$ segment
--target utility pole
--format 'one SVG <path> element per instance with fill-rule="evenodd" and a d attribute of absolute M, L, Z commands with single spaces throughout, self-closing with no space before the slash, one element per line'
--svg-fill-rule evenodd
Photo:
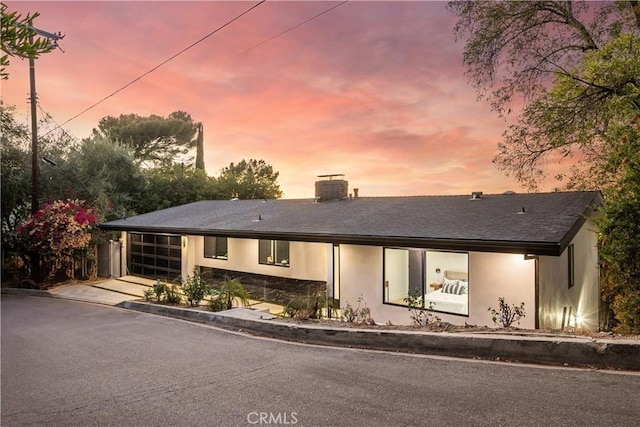
<path fill-rule="evenodd" d="M 35 61 L 33 57 L 29 57 L 30 84 L 30 99 L 31 115 L 32 139 L 31 143 L 32 153 L 32 188 L 31 213 L 34 214 L 39 210 L 39 176 L 40 174 L 38 158 L 37 120 L 37 112 L 36 107 L 37 103 L 36 98 L 35 73 Z M 33 35 L 29 35 L 29 43 L 33 45 Z"/>
<path fill-rule="evenodd" d="M 32 190 L 31 211 L 34 215 L 39 209 L 39 188 L 40 184 L 39 180 L 40 172 L 39 166 L 37 130 L 37 103 L 35 77 L 35 60 L 33 56 L 29 58 L 30 80 L 30 98 L 31 116 L 32 138 L 31 144 L 32 152 Z M 47 32 L 30 26 L 27 26 L 32 32 L 29 37 L 29 42 L 32 46 L 34 42 L 33 32 L 47 38 L 55 43 L 64 37 L 64 36 Z"/>

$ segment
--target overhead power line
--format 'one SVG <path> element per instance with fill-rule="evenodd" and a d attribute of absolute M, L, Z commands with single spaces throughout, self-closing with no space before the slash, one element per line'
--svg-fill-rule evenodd
<path fill-rule="evenodd" d="M 185 52 L 189 50 L 239 19 L 250 12 L 254 9 L 263 4 L 266 0 L 262 0 L 245 11 L 235 17 L 198 40 L 167 59 L 118 89 L 82 111 L 64 122 L 63 122 L 61 126 L 66 124 L 102 103 L 111 97 L 122 91 L 131 85 L 135 83 Z"/>
<path fill-rule="evenodd" d="M 68 133 L 62 126 L 57 123 L 50 113 L 43 109 L 43 108 L 40 103 L 41 102 L 37 102 L 37 106 L 44 115 L 50 120 L 54 123 L 55 127 L 44 134 L 43 136 L 47 135 L 52 132 L 58 129 L 61 129 L 62 133 L 68 137 L 68 138 L 77 142 L 81 141 L 77 138 Z"/>
<path fill-rule="evenodd" d="M 247 10 L 203 37 L 148 71 L 94 104 L 62 123 L 62 125 L 58 125 L 59 128 L 80 116 L 128 87 L 180 55 L 221 30 L 264 3 L 267 0 L 263 0 L 258 3 Z M 260 42 L 255 45 L 240 52 L 235 55 L 236 56 L 246 53 L 280 37 L 285 34 L 292 31 L 349 2 L 349 0 L 345 0 L 295 25 L 284 30 L 279 33 Z M 44 134 L 46 135 L 58 128 L 55 128 Z"/>
<path fill-rule="evenodd" d="M 350 0 L 345 0 L 340 3 L 329 8 L 285 30 L 269 38 L 264 40 L 253 46 L 238 53 L 237 55 L 241 55 L 257 48 L 285 34 L 296 29 L 301 26 L 306 24 L 331 11 L 347 3 Z"/>

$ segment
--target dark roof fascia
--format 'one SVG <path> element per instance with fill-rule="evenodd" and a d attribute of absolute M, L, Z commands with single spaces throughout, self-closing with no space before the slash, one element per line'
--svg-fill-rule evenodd
<path fill-rule="evenodd" d="M 102 230 L 168 234 L 213 236 L 254 239 L 265 239 L 309 242 L 374 246 L 423 248 L 456 251 L 462 251 L 505 253 L 536 255 L 559 256 L 562 251 L 561 245 L 553 242 L 472 240 L 468 239 L 443 239 L 415 238 L 391 236 L 334 235 L 330 234 L 270 232 L 215 230 L 206 230 L 183 228 L 157 227 L 147 227 L 101 226 Z"/>

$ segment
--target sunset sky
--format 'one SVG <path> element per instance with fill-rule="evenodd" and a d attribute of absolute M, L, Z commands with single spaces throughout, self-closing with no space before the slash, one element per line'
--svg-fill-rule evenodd
<path fill-rule="evenodd" d="M 492 193 L 522 189 L 492 164 L 500 137 L 508 124 L 477 99 L 474 89 L 468 85 L 462 65 L 463 43 L 454 41 L 455 18 L 446 9 L 446 2 L 391 2 L 351 1 L 276 38 L 272 38 L 339 3 L 331 2 L 265 2 L 215 34 L 62 127 L 77 139 L 87 137 L 103 116 L 129 114 L 165 116 L 176 110 L 185 111 L 204 126 L 206 172 L 213 176 L 230 163 L 250 158 L 263 159 L 280 172 L 279 183 L 286 198 L 313 197 L 316 175 L 341 173 L 362 196 Z M 258 2 L 6 2 L 10 9 L 23 13 L 39 11 L 36 28 L 65 34 L 59 49 L 36 60 L 37 94 L 41 106 L 59 125 L 126 85 L 253 6 Z M 28 124 L 28 61 L 13 58 L 9 67 L 10 79 L 1 83 L 4 103 L 18 106 L 18 119 Z"/>

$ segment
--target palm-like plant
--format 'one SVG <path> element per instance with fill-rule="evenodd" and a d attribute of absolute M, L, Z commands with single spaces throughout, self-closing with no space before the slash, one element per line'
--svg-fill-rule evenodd
<path fill-rule="evenodd" d="M 218 295 L 216 299 L 220 302 L 220 306 L 224 306 L 227 309 L 232 309 L 235 301 L 245 307 L 249 306 L 249 301 L 250 295 L 244 288 L 238 278 L 230 278 L 226 277 L 220 288 L 213 291 L 213 293 Z"/>

